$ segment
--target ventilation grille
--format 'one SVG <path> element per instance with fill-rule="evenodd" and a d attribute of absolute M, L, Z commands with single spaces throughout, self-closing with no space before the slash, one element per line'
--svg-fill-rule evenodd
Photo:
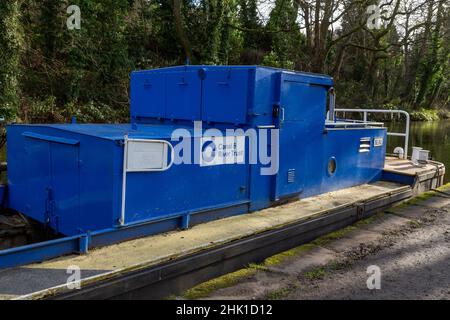
<path fill-rule="evenodd" d="M 360 141 L 359 152 L 362 153 L 370 152 L 371 142 L 371 138 L 369 137 L 364 137 L 366 138 L 361 138 Z"/>
<path fill-rule="evenodd" d="M 295 169 L 289 169 L 287 173 L 287 179 L 288 183 L 292 183 L 295 182 Z"/>

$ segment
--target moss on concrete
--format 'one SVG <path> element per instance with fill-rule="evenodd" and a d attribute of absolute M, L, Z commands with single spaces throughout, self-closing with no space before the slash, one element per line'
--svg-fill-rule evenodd
<path fill-rule="evenodd" d="M 313 249 L 316 246 L 313 244 L 306 244 L 301 246 L 300 246 L 283 252 L 270 257 L 265 259 L 263 263 L 264 266 L 271 266 L 280 264 L 284 262 L 290 258 L 294 257 L 304 252 L 306 252 Z"/>
<path fill-rule="evenodd" d="M 435 191 L 428 191 L 423 193 L 405 201 L 393 207 L 386 210 L 384 211 L 387 213 L 394 213 L 394 214 L 401 210 L 414 205 L 419 205 L 424 201 L 433 197 L 437 195 Z"/>
<path fill-rule="evenodd" d="M 375 220 L 380 218 L 384 216 L 385 214 L 384 212 L 380 212 L 373 215 L 368 218 L 361 220 L 355 223 L 354 226 L 358 228 L 363 226 L 368 225 L 374 222 Z"/>
<path fill-rule="evenodd" d="M 419 220 L 412 220 L 408 222 L 408 223 L 410 227 L 416 229 L 414 228 L 419 228 L 424 224 Z"/>
<path fill-rule="evenodd" d="M 331 242 L 342 238 L 346 235 L 352 231 L 356 230 L 358 228 L 354 225 L 351 225 L 344 228 L 330 233 L 318 238 L 310 243 L 319 246 L 323 246 Z"/>
<path fill-rule="evenodd" d="M 318 238 L 311 242 L 311 244 L 319 246 L 323 246 L 333 241 L 340 239 L 344 237 L 351 232 L 356 230 L 363 226 L 370 224 L 375 220 L 380 217 L 384 215 L 383 211 L 370 217 L 359 221 L 351 225 L 344 228 L 330 233 Z"/>
<path fill-rule="evenodd" d="M 436 196 L 436 192 L 434 191 L 428 191 L 423 193 L 419 195 L 418 195 L 411 199 L 406 201 L 407 204 L 415 204 L 433 197 Z"/>
<path fill-rule="evenodd" d="M 270 291 L 265 294 L 265 298 L 269 300 L 281 300 L 285 298 L 293 291 L 299 287 L 297 284 L 296 284 L 286 287 L 282 287 L 282 288 Z"/>
<path fill-rule="evenodd" d="M 445 184 L 437 188 L 437 190 L 442 191 L 444 192 L 449 190 L 450 188 L 450 183 L 446 183 L 448 184 Z"/>
<path fill-rule="evenodd" d="M 237 284 L 241 280 L 250 277 L 256 273 L 257 269 L 249 266 L 248 268 L 241 269 L 236 271 L 208 281 L 200 284 L 192 288 L 187 290 L 183 295 L 184 298 L 189 299 L 197 299 L 206 297 L 211 294 L 211 293 L 220 289 L 229 287 Z"/>
<path fill-rule="evenodd" d="M 305 278 L 309 280 L 318 280 L 322 279 L 326 276 L 327 272 L 327 271 L 325 268 L 325 266 L 319 266 L 309 271 L 304 274 Z"/>
<path fill-rule="evenodd" d="M 347 266 L 348 266 L 348 262 L 343 260 L 344 261 L 338 260 L 331 260 L 326 266 L 328 269 L 334 271 L 341 270 Z"/>
<path fill-rule="evenodd" d="M 250 263 L 248 267 L 254 269 L 258 271 L 269 272 L 270 272 L 270 268 L 267 268 L 269 267 L 263 264 L 251 263 Z"/>

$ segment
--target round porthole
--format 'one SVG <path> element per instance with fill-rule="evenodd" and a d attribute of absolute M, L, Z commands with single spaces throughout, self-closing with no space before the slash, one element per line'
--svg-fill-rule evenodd
<path fill-rule="evenodd" d="M 333 157 L 329 159 L 328 166 L 328 173 L 330 176 L 334 174 L 336 171 L 337 166 L 336 161 L 337 160 Z"/>

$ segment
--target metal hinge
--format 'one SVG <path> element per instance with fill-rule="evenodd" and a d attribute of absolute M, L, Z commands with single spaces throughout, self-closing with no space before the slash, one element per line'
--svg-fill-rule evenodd
<path fill-rule="evenodd" d="M 55 202 L 53 198 L 53 191 L 51 187 L 47 187 L 46 189 L 47 195 L 45 202 L 45 220 L 46 224 L 49 224 L 54 214 L 55 208 Z"/>

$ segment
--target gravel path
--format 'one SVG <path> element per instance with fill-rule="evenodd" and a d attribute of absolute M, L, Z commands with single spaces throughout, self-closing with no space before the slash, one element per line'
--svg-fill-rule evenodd
<path fill-rule="evenodd" d="M 217 290 L 209 295 L 207 299 L 424 299 L 450 299 L 450 197 L 435 196 L 424 201 L 393 209 L 377 216 L 369 222 L 359 224 L 349 228 L 339 236 L 330 240 L 330 237 L 316 241 L 314 245 L 280 264 L 264 267 L 251 276 L 240 280 L 237 285 Z M 368 289 L 366 282 L 369 276 L 366 269 L 370 266 L 378 266 L 381 273 L 379 289 Z"/>

